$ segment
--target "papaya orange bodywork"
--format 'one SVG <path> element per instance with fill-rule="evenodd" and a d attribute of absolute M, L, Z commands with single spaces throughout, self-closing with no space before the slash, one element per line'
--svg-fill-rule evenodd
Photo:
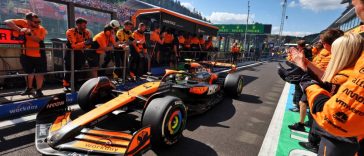
<path fill-rule="evenodd" d="M 208 91 L 208 87 L 192 87 L 191 89 L 190 87 L 190 91 L 189 89 L 190 93 L 192 93 L 196 94 L 201 95 L 207 92 Z"/>
<path fill-rule="evenodd" d="M 87 150 L 88 151 L 92 150 L 97 151 L 107 152 L 114 153 L 121 153 L 121 154 L 125 153 L 126 149 L 127 148 L 122 147 L 118 147 L 112 146 L 106 144 L 102 145 L 100 144 L 94 143 L 83 141 L 77 141 L 71 146 Z"/>
<path fill-rule="evenodd" d="M 129 145 L 129 141 L 124 140 L 120 139 L 116 139 L 116 138 L 100 136 L 86 135 L 83 134 L 78 136 L 77 135 L 76 139 L 88 141 L 92 141 L 96 142 L 100 144 L 114 145 L 123 146 L 127 147 Z"/>
<path fill-rule="evenodd" d="M 72 122 L 70 124 L 83 126 L 115 110 L 122 107 L 135 100 L 137 95 L 138 96 L 142 96 L 151 94 L 157 91 L 160 84 L 160 82 L 149 82 L 132 89 L 129 91 L 124 93 L 104 104 L 92 110 L 78 118 Z"/>
<path fill-rule="evenodd" d="M 67 112 L 65 115 L 59 116 L 57 118 L 52 125 L 50 129 L 50 132 L 54 132 L 60 129 L 70 121 L 70 118 L 71 112 Z"/>
<path fill-rule="evenodd" d="M 86 130 L 88 131 L 83 131 L 84 134 L 100 135 L 103 136 L 116 136 L 122 138 L 129 139 L 129 141 L 132 137 L 132 135 L 126 133 L 116 132 L 109 131 L 95 130 Z"/>
<path fill-rule="evenodd" d="M 150 127 L 147 127 L 137 132 L 134 136 L 130 143 L 128 148 L 126 152 L 126 155 L 134 155 L 139 152 L 139 151 L 143 149 L 150 144 L 150 140 L 149 137 L 151 136 L 151 132 Z M 139 145 L 142 143 L 139 139 L 147 137 L 148 139 L 146 141 L 142 146 Z"/>

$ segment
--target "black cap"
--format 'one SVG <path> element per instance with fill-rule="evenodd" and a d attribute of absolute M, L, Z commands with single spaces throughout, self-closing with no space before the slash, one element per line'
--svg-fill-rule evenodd
<path fill-rule="evenodd" d="M 80 17 L 76 19 L 76 24 L 80 24 L 85 23 L 87 24 L 87 20 L 81 17 Z"/>
<path fill-rule="evenodd" d="M 124 20 L 124 25 L 133 25 L 131 21 L 127 20 L 125 22 Z"/>

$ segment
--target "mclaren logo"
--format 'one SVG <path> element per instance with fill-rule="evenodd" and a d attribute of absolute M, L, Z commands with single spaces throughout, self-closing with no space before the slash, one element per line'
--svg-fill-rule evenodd
<path fill-rule="evenodd" d="M 348 117 L 345 113 L 341 112 L 338 112 L 334 114 L 333 117 L 337 120 L 342 123 L 346 123 L 348 119 Z"/>
<path fill-rule="evenodd" d="M 138 135 L 138 143 L 141 145 L 143 145 L 148 141 L 149 137 L 148 132 L 143 131 L 143 132 L 140 133 L 140 135 Z"/>
<path fill-rule="evenodd" d="M 107 145 L 112 145 L 112 140 L 108 138 L 106 138 L 106 137 L 101 139 L 98 141 L 105 143 Z"/>

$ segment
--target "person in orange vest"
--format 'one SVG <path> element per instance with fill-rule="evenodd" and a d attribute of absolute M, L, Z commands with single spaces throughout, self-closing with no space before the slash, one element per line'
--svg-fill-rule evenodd
<path fill-rule="evenodd" d="M 101 63 L 101 68 L 107 68 L 109 63 L 112 61 L 116 64 L 115 53 L 121 53 L 121 52 L 120 48 L 117 48 L 113 51 L 106 51 L 103 60 L 104 60 L 102 64 Z M 114 37 L 117 42 L 118 39 L 116 38 L 116 34 L 120 28 L 120 24 L 119 21 L 115 20 L 111 20 L 109 23 L 110 26 L 113 27 Z M 104 76 L 105 76 L 106 72 L 105 70 L 101 70 L 100 72 L 99 70 L 99 75 Z M 120 56 L 120 54 L 116 54 L 116 56 Z M 119 57 L 118 59 L 120 59 Z"/>
<path fill-rule="evenodd" d="M 186 39 L 185 39 L 183 31 L 179 31 L 178 34 L 178 42 L 177 51 L 178 55 L 180 58 L 180 59 L 182 58 L 181 53 L 181 52 L 184 48 L 185 45 L 184 45 L 186 41 Z"/>
<path fill-rule="evenodd" d="M 146 39 L 144 33 L 146 29 L 146 25 L 144 23 L 140 23 L 138 27 L 138 29 L 133 32 L 132 36 L 135 40 L 131 49 L 131 73 L 132 77 L 134 75 L 138 77 L 139 77 L 148 72 L 149 70 L 150 72 L 150 57 L 147 52 L 146 45 Z"/>
<path fill-rule="evenodd" d="M 321 42 L 316 42 L 313 47 L 312 50 L 312 60 L 315 60 L 316 56 L 318 56 L 318 55 L 321 51 L 321 50 L 325 49 L 324 48 Z"/>
<path fill-rule="evenodd" d="M 87 57 L 86 58 L 89 65 L 89 67 L 90 67 L 94 69 L 91 73 L 92 73 L 92 77 L 96 77 L 98 76 L 97 71 L 97 69 L 100 65 L 100 55 L 105 53 L 106 51 L 110 51 L 114 49 L 114 47 L 120 47 L 120 43 L 115 41 L 114 32 L 114 28 L 108 24 L 106 26 L 105 24 L 104 30 L 93 37 L 93 42 L 91 46 L 91 49 L 93 50 L 89 50 L 87 53 Z"/>
<path fill-rule="evenodd" d="M 239 47 L 237 42 L 233 43 L 233 44 L 231 48 L 232 59 L 232 63 L 235 64 L 237 63 L 238 56 L 240 51 L 240 47 Z"/>
<path fill-rule="evenodd" d="M 163 44 L 165 39 L 161 38 L 160 31 L 161 31 L 159 26 L 155 26 L 153 31 L 152 32 L 150 36 L 151 46 L 151 53 L 153 57 L 152 58 L 156 57 L 155 58 L 157 59 L 155 59 L 158 64 L 160 64 L 160 48 Z"/>
<path fill-rule="evenodd" d="M 171 68 L 171 62 L 173 62 L 176 56 L 175 54 L 174 47 L 174 40 L 175 38 L 172 31 L 174 31 L 170 28 L 168 28 L 162 35 L 162 36 L 164 39 L 163 48 L 161 56 L 163 59 L 163 64 L 165 65 L 169 64 Z"/>
<path fill-rule="evenodd" d="M 47 30 L 40 25 L 41 21 L 37 14 L 30 12 L 25 15 L 25 19 L 13 19 L 5 20 L 4 22 L 7 26 L 25 36 L 25 41 L 23 46 L 27 49 L 22 51 L 22 54 L 20 58 L 20 62 L 24 70 L 24 72 L 28 74 L 26 78 L 27 82 L 27 86 L 25 90 L 20 95 L 31 95 L 33 88 L 33 81 L 35 77 L 37 87 L 35 93 L 35 97 L 42 97 L 43 95 L 42 90 L 44 78 L 44 75 L 39 73 L 43 73 L 47 72 L 47 62 L 46 57 L 45 50 L 39 48 L 45 48 L 44 40 L 47 34 Z"/>
<path fill-rule="evenodd" d="M 332 51 L 332 57 L 323 75 L 319 80 L 310 74 L 304 74 L 300 80 L 299 84 L 306 93 L 311 113 L 316 122 L 322 130 L 321 131 L 317 130 L 321 137 L 320 147 L 318 155 L 354 155 L 358 150 L 358 142 L 357 138 L 362 138 L 364 132 L 354 127 L 360 126 L 360 113 L 364 110 L 359 107 L 355 107 L 350 104 L 360 104 L 356 106 L 360 106 L 363 104 L 357 100 L 362 94 L 355 92 L 360 87 L 357 82 L 358 78 L 352 78 L 353 74 L 357 76 L 361 74 L 360 71 L 362 68 L 357 69 L 358 64 L 363 57 L 364 41 L 362 37 L 357 34 L 356 35 L 348 33 L 333 42 Z M 294 51 L 293 54 L 293 60 L 303 71 L 310 70 L 305 64 L 304 54 L 302 52 Z M 347 73 L 347 81 L 343 81 L 339 79 L 335 79 L 334 75 L 344 72 L 345 70 L 349 70 Z M 341 85 L 329 85 L 321 82 L 328 82 L 328 81 L 341 83 Z"/>
<path fill-rule="evenodd" d="M 66 31 L 67 43 L 67 48 L 73 50 L 67 50 L 65 54 L 64 60 L 65 64 L 65 69 L 68 71 L 72 70 L 71 69 L 71 53 L 75 54 L 74 55 L 74 70 L 78 70 L 82 69 L 84 65 L 86 60 L 85 59 L 84 51 L 83 50 L 92 44 L 92 38 L 91 34 L 87 29 L 87 20 L 83 18 L 77 18 L 76 21 L 76 27 L 74 28 L 69 29 Z M 71 74 L 66 72 L 63 81 L 64 92 L 70 92 L 70 78 Z M 78 79 L 80 74 L 81 73 L 75 73 L 75 77 L 74 79 L 76 83 Z"/>
<path fill-rule="evenodd" d="M 192 35 L 191 37 L 190 33 L 186 33 L 184 37 L 185 39 L 183 50 L 184 52 L 185 50 L 184 55 L 184 57 L 192 59 L 194 55 L 190 52 L 191 50 L 191 43 Z"/>

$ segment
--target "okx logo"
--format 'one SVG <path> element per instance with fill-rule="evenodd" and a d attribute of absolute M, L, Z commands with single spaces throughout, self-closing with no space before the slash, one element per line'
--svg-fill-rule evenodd
<path fill-rule="evenodd" d="M 348 117 L 345 113 L 341 112 L 338 112 L 334 114 L 333 117 L 337 120 L 342 123 L 346 123 L 348 119 Z"/>

